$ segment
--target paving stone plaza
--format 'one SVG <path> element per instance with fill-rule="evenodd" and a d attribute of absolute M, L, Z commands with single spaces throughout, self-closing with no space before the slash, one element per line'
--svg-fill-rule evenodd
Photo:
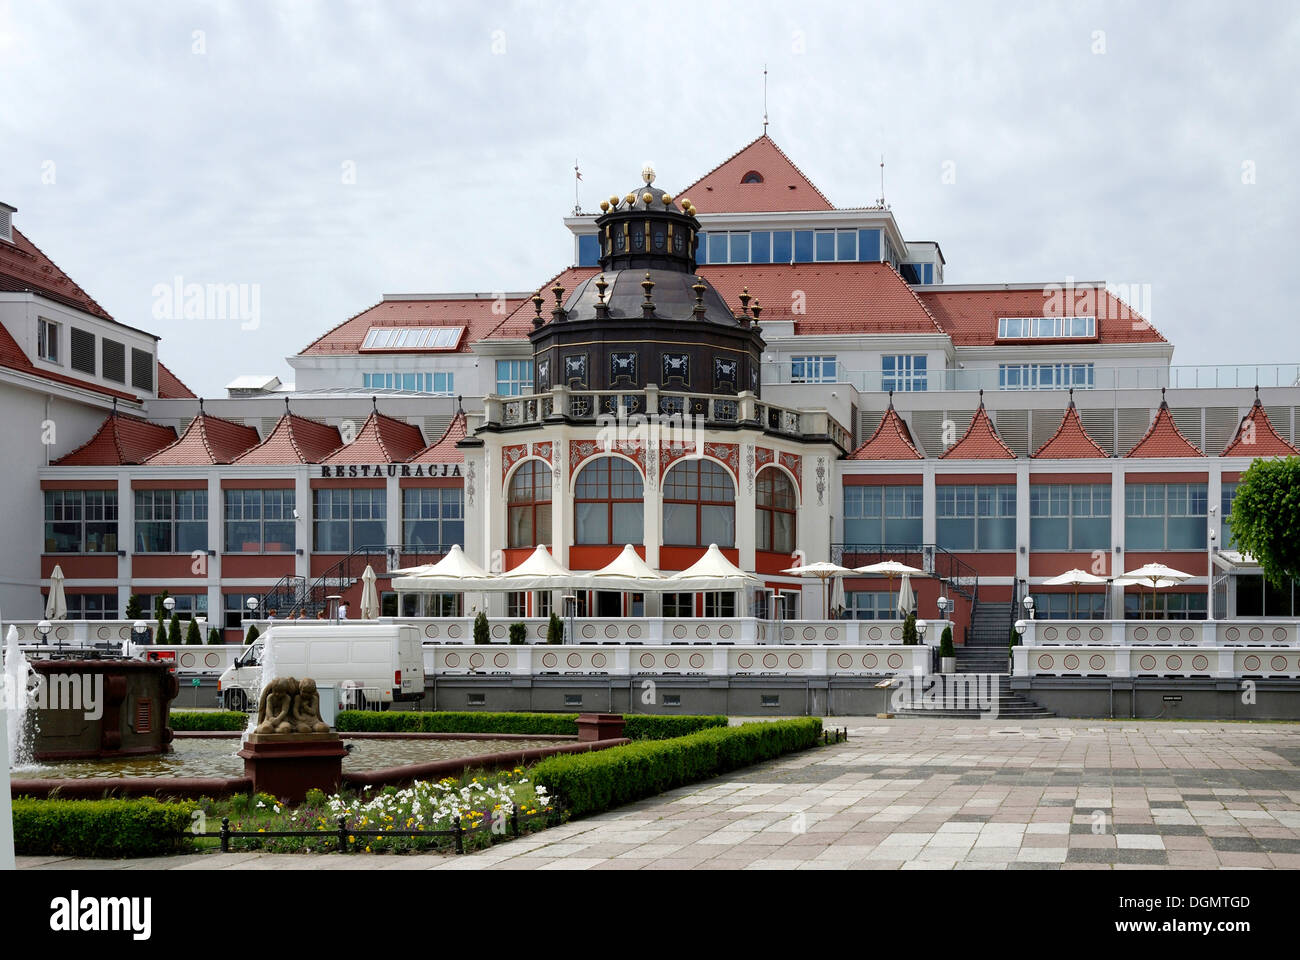
<path fill-rule="evenodd" d="M 831 718 L 827 724 L 849 728 L 849 741 L 786 757 L 462 857 L 436 855 L 315 857 L 309 866 L 319 869 L 780 869 L 1143 869 L 1294 868 L 1300 866 L 1300 725 L 1139 721 L 1050 720 L 1009 723 L 920 719 Z M 77 861 L 39 857 L 19 858 L 19 868 L 154 869 L 254 869 L 304 865 L 302 856 L 234 853 L 133 861 Z"/>

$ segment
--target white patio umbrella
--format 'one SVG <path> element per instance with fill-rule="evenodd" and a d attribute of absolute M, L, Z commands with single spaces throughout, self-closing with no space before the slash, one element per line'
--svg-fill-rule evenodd
<path fill-rule="evenodd" d="M 376 587 L 376 575 L 372 566 L 368 564 L 363 572 L 361 580 L 363 585 L 359 611 L 361 620 L 376 620 L 380 615 L 380 606 L 378 594 Z"/>
<path fill-rule="evenodd" d="M 1150 563 L 1116 577 L 1114 582 L 1124 585 L 1135 585 L 1149 587 L 1153 593 L 1159 589 L 1179 584 L 1187 580 L 1192 579 L 1193 575 L 1169 567 L 1158 563 Z"/>
<path fill-rule="evenodd" d="M 51 620 L 63 620 L 67 618 L 67 607 L 64 586 L 64 576 L 60 565 L 55 565 L 50 575 L 50 589 L 45 612 L 45 618 Z"/>
<path fill-rule="evenodd" d="M 688 568 L 665 578 L 664 589 L 669 592 L 723 592 L 744 590 L 762 583 L 761 578 L 738 567 L 725 557 L 716 544 L 711 544 L 703 556 Z"/>
<path fill-rule="evenodd" d="M 494 589 L 508 591 L 544 590 L 551 589 L 565 589 L 574 585 L 575 575 L 556 561 L 544 545 L 538 545 L 534 551 L 524 562 L 495 578 Z"/>
<path fill-rule="evenodd" d="M 806 564 L 785 569 L 780 572 L 801 577 L 814 577 L 822 581 L 825 605 L 825 613 L 828 620 L 830 615 L 830 599 L 827 581 L 837 576 L 841 576 L 852 572 L 850 569 L 830 562 L 821 561 L 810 564 Z"/>
<path fill-rule="evenodd" d="M 1082 585 L 1103 585 L 1108 581 L 1104 578 L 1076 568 L 1043 581 L 1044 585 L 1056 586 L 1061 585 L 1070 585 L 1075 586 L 1074 597 L 1075 616 L 1078 616 L 1078 587 Z"/>
<path fill-rule="evenodd" d="M 438 563 L 394 571 L 393 585 L 395 590 L 416 592 L 457 592 L 485 588 L 492 579 L 488 572 L 469 559 L 459 545 L 452 545 L 447 554 Z"/>
<path fill-rule="evenodd" d="M 915 611 L 916 605 L 916 598 L 910 584 L 910 574 L 902 574 L 897 608 L 902 618 L 906 619 L 908 615 Z"/>
<path fill-rule="evenodd" d="M 574 576 L 586 588 L 604 591 L 633 592 L 655 591 L 661 589 L 666 578 L 647 564 L 636 551 L 633 545 L 626 543 L 619 555 L 605 566 L 591 573 Z"/>
<path fill-rule="evenodd" d="M 833 578 L 832 583 L 831 610 L 842 610 L 846 605 L 846 600 L 843 576 Z"/>
<path fill-rule="evenodd" d="M 904 576 L 908 577 L 917 576 L 929 576 L 925 571 L 893 560 L 888 560 L 853 569 L 855 573 L 869 575 L 883 575 L 889 578 L 888 592 L 893 593 L 892 582 L 894 576 Z"/>

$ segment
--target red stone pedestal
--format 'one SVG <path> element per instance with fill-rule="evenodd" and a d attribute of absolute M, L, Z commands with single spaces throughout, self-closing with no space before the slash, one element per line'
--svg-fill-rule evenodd
<path fill-rule="evenodd" d="M 578 741 L 583 742 L 622 738 L 625 724 L 623 716 L 618 714 L 598 713 L 580 714 L 577 721 L 578 731 Z"/>
<path fill-rule="evenodd" d="M 251 779 L 255 792 L 264 792 L 288 803 L 301 803 L 309 789 L 317 788 L 327 793 L 336 793 L 340 785 L 342 759 L 347 752 L 339 736 L 334 733 L 316 734 L 250 734 L 238 755 L 244 759 L 245 775 Z"/>

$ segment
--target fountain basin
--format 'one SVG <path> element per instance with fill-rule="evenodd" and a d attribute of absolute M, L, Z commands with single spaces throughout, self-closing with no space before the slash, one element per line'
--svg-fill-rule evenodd
<path fill-rule="evenodd" d="M 36 701 L 27 712 L 34 725 L 31 756 L 37 762 L 96 759 L 166 753 L 170 748 L 173 734 L 168 724 L 171 703 L 179 691 L 178 683 L 169 664 L 122 658 L 95 659 L 52 659 L 31 661 L 30 666 L 38 681 Z"/>

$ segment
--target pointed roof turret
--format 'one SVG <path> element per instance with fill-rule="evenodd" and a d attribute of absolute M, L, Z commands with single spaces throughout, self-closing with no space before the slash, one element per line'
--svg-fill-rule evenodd
<path fill-rule="evenodd" d="M 1145 435 L 1125 456 L 1131 458 L 1204 457 L 1202 451 L 1189 441 L 1177 427 L 1165 398 L 1165 388 L 1162 388 L 1162 400 L 1155 417 Z"/>
<path fill-rule="evenodd" d="M 981 389 L 979 406 L 965 434 L 952 446 L 940 455 L 940 459 L 1016 459 L 1016 455 L 997 434 L 996 428 L 986 410 L 983 401 L 983 392 Z"/>

